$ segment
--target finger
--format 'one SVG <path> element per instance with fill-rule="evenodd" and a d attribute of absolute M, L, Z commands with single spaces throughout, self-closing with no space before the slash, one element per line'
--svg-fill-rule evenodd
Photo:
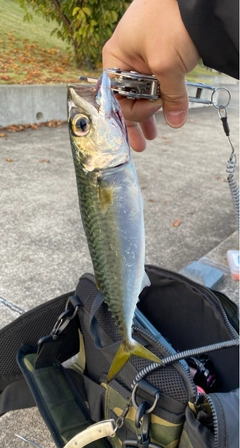
<path fill-rule="evenodd" d="M 129 141 L 132 148 L 133 149 L 137 152 L 142 152 L 146 147 L 146 140 L 152 140 L 156 138 L 157 134 L 157 128 L 156 121 L 154 115 L 147 120 L 143 122 L 138 125 L 137 123 L 129 121 L 126 121 L 126 123 L 128 130 Z"/>
<path fill-rule="evenodd" d="M 129 141 L 130 145 L 134 151 L 139 152 L 141 152 L 146 149 L 146 140 L 140 128 L 137 123 L 133 122 L 126 121 L 128 132 Z"/>
<path fill-rule="evenodd" d="M 172 78 L 171 80 L 171 76 L 161 77 L 160 86 L 160 94 L 163 101 L 163 112 L 165 120 L 167 124 L 174 128 L 178 128 L 184 125 L 187 118 L 188 112 L 188 97 L 186 87 L 185 78 L 183 74 L 181 77 Z"/>
<path fill-rule="evenodd" d="M 140 123 L 140 126 L 144 136 L 147 140 L 152 140 L 156 138 L 157 134 L 157 126 L 155 117 L 154 115 L 149 118 L 149 119 L 144 121 Z"/>
<path fill-rule="evenodd" d="M 121 107 L 125 119 L 134 122 L 140 122 L 138 123 L 144 122 L 152 117 L 162 106 L 163 102 L 161 98 L 155 101 L 149 101 L 145 99 L 131 100 L 127 98 L 123 97 L 119 98 L 118 96 L 119 103 Z"/>

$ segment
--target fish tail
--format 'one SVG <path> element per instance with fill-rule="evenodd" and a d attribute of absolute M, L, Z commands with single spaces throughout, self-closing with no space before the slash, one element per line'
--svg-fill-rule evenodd
<path fill-rule="evenodd" d="M 122 369 L 131 356 L 134 355 L 144 358 L 150 361 L 156 362 L 162 364 L 162 361 L 154 354 L 139 343 L 135 341 L 129 348 L 129 345 L 123 342 L 121 343 L 119 348 L 115 356 L 111 365 L 108 373 L 107 380 L 109 382 L 114 379 L 117 375 Z"/>

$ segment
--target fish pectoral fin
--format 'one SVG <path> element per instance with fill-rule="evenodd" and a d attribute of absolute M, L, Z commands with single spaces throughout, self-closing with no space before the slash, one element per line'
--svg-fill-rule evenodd
<path fill-rule="evenodd" d="M 113 189 L 108 187 L 104 187 L 100 185 L 99 186 L 99 196 L 100 206 L 102 213 L 106 213 L 107 209 L 112 205 L 113 201 Z"/>
<path fill-rule="evenodd" d="M 147 359 L 147 360 L 162 364 L 161 358 L 159 358 L 150 351 L 136 341 L 135 340 L 133 345 L 130 349 L 126 344 L 122 343 L 121 344 L 115 356 L 111 365 L 108 373 L 107 380 L 109 382 L 114 379 L 117 375 L 122 369 L 130 357 L 130 356 L 135 355 Z"/>

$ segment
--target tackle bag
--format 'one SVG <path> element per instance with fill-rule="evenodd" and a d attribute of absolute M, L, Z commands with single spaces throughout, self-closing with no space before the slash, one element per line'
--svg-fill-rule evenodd
<path fill-rule="evenodd" d="M 133 323 L 133 337 L 162 359 L 161 365 L 133 356 L 114 380 L 109 383 L 105 379 L 121 338 L 117 325 L 95 284 L 93 274 L 83 274 L 75 291 L 47 302 L 25 313 L 0 331 L 1 356 L 0 361 L 0 415 L 7 411 L 36 405 L 49 429 L 57 447 L 126 448 L 136 447 L 141 448 L 238 448 L 239 399 L 238 322 L 237 306 L 224 295 L 204 287 L 178 274 L 153 266 L 145 266 L 152 285 L 144 289 L 140 296 Z"/>

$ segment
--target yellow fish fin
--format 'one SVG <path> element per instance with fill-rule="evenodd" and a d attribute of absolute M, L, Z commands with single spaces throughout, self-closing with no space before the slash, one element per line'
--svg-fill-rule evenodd
<path fill-rule="evenodd" d="M 108 373 L 107 380 L 109 382 L 114 379 L 117 375 L 122 369 L 132 354 L 149 360 L 155 362 L 162 364 L 162 361 L 155 355 L 143 346 L 137 342 L 134 342 L 133 346 L 130 349 L 123 341 L 120 346 L 115 356 L 111 365 Z"/>

